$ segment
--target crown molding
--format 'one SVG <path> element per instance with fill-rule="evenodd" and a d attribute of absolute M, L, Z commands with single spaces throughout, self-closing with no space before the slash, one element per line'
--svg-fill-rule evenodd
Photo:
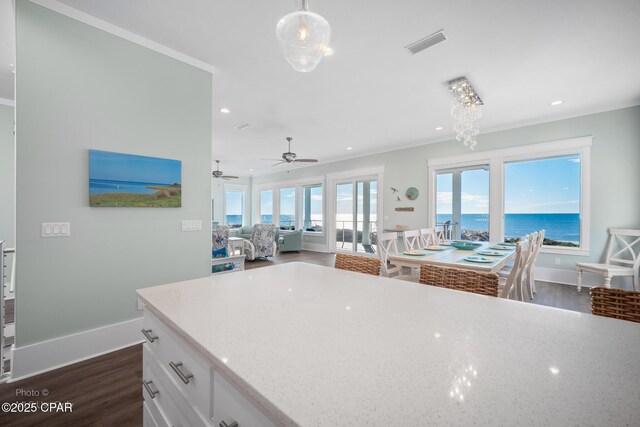
<path fill-rule="evenodd" d="M 214 66 L 141 36 L 137 34 L 91 15 L 54 0 L 29 0 L 30 2 L 93 27 L 149 49 L 203 70 L 213 74 L 216 71 Z"/>

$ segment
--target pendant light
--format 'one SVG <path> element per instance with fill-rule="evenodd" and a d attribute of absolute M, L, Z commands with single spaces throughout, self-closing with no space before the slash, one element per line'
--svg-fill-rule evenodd
<path fill-rule="evenodd" d="M 323 17 L 308 10 L 306 0 L 297 0 L 298 7 L 297 11 L 288 14 L 279 20 L 276 27 L 276 36 L 285 58 L 294 70 L 301 72 L 309 72 L 315 69 L 324 56 L 333 55 L 333 50 L 330 46 L 331 29 L 329 23 Z"/>

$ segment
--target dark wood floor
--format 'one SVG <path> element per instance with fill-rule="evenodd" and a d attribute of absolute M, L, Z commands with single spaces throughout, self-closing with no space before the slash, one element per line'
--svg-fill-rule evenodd
<path fill-rule="evenodd" d="M 30 414 L 9 414 L 0 412 L 0 426 L 13 426 L 17 427 L 30 426 L 142 426 L 142 359 L 141 344 L 132 347 L 95 358 L 14 383 L 0 385 L 0 402 L 71 402 L 73 406 L 73 413 L 48 414 L 41 412 Z M 572 286 L 538 282 L 538 292 L 533 302 L 539 304 L 585 312 L 589 311 L 589 293 L 587 289 L 579 293 Z M 299 261 L 328 266 L 333 266 L 335 255 L 304 251 L 300 253 L 284 253 L 269 261 L 246 262 L 246 269 L 260 268 L 276 264 Z M 46 397 L 23 397 L 15 395 L 17 390 L 41 390 L 46 388 L 50 394 Z"/>
<path fill-rule="evenodd" d="M 33 426 L 61 427 L 66 426 L 142 426 L 142 345 L 134 346 L 13 383 L 0 385 L 0 403 L 10 402 L 69 402 L 73 405 L 71 413 L 45 413 L 41 411 L 33 413 L 10 413 L 0 412 L 0 426 L 10 426 L 14 427 Z M 18 396 L 19 390 L 30 391 L 38 391 L 41 395 L 37 397 Z M 42 393 L 43 388 L 49 392 L 45 398 Z"/>

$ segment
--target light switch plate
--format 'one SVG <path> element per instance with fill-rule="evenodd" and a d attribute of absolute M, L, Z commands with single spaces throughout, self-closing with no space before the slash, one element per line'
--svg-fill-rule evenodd
<path fill-rule="evenodd" d="M 198 231 L 202 230 L 202 221 L 200 220 L 183 220 L 182 223 L 182 232 Z"/>
<path fill-rule="evenodd" d="M 56 237 L 70 237 L 70 223 L 65 222 L 63 223 L 41 223 L 41 235 L 43 238 Z"/>

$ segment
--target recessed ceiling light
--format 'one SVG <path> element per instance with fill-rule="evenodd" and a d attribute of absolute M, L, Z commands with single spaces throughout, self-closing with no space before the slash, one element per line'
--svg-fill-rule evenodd
<path fill-rule="evenodd" d="M 557 100 L 550 102 L 550 106 L 557 106 L 563 104 L 563 100 Z"/>
<path fill-rule="evenodd" d="M 444 129 L 442 126 L 440 126 L 433 128 L 437 131 L 440 131 Z"/>
<path fill-rule="evenodd" d="M 224 107 L 222 107 L 221 109 L 220 107 L 220 112 L 226 114 L 230 113 L 230 110 L 228 108 Z"/>
<path fill-rule="evenodd" d="M 351 150 L 354 148 L 352 147 L 346 147 L 347 150 Z"/>

